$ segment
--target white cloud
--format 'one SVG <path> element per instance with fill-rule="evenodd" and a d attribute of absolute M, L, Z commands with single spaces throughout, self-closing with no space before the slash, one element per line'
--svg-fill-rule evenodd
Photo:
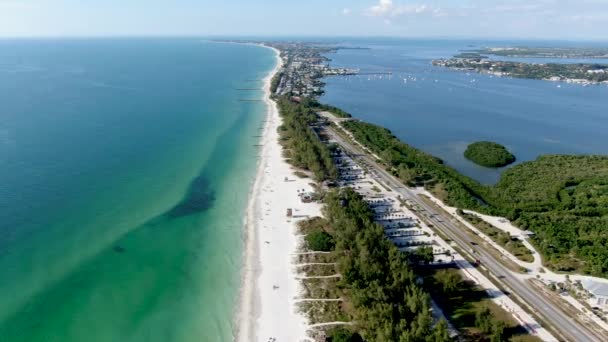
<path fill-rule="evenodd" d="M 423 15 L 423 14 L 435 16 L 445 16 L 448 14 L 439 7 L 426 4 L 406 4 L 400 5 L 396 4 L 391 0 L 379 0 L 378 4 L 370 7 L 366 12 L 369 16 L 384 17 L 394 17 L 412 15 Z"/>
<path fill-rule="evenodd" d="M 377 5 L 373 6 L 368 9 L 368 14 L 374 16 L 384 16 L 390 14 L 394 9 L 394 5 L 392 0 L 379 0 L 379 2 Z"/>
<path fill-rule="evenodd" d="M 440 12 L 440 8 L 435 8 L 425 4 L 419 5 L 406 5 L 395 7 L 391 14 L 391 15 L 396 16 L 406 15 L 413 14 L 434 14 Z"/>
<path fill-rule="evenodd" d="M 345 8 L 342 10 L 342 14 L 346 16 L 350 15 L 352 14 L 352 10 L 349 8 Z"/>

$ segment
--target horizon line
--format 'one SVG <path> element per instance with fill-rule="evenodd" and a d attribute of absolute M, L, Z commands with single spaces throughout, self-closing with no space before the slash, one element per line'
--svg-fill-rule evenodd
<path fill-rule="evenodd" d="M 285 35 L 281 34 L 275 35 L 271 35 L 261 34 L 257 35 L 223 34 L 106 34 L 95 34 L 91 35 L 24 35 L 4 36 L 0 35 L 0 40 L 37 39 L 43 40 L 64 39 L 146 39 L 172 38 L 195 39 L 218 38 L 244 38 L 253 40 L 260 39 L 277 39 L 281 40 L 288 39 L 375 39 L 430 40 L 477 40 L 500 41 L 510 40 L 515 41 L 544 41 L 567 42 L 587 42 L 608 43 L 608 38 L 561 38 L 539 37 L 528 37 L 524 38 L 501 36 L 492 37 L 488 36 L 444 36 L 440 35 L 420 36 L 373 35 L 305 35 L 301 34 Z"/>

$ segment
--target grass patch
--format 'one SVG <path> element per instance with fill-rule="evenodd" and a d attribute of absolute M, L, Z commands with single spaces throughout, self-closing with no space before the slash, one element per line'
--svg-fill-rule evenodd
<path fill-rule="evenodd" d="M 534 257 L 531 251 L 518 239 L 513 237 L 508 233 L 501 230 L 489 223 L 485 221 L 476 215 L 459 211 L 458 214 L 494 241 L 504 248 L 510 253 L 522 261 L 527 262 L 534 262 Z"/>
<path fill-rule="evenodd" d="M 327 278 L 323 279 L 301 279 L 303 290 L 301 298 L 328 299 L 333 299 L 341 297 L 341 293 L 338 287 L 339 278 Z"/>
<path fill-rule="evenodd" d="M 298 264 L 313 263 L 331 263 L 335 262 L 336 258 L 336 256 L 332 253 L 324 253 L 322 254 L 300 254 L 296 255 L 294 263 Z"/>
<path fill-rule="evenodd" d="M 326 265 L 311 265 L 299 266 L 297 267 L 298 271 L 308 276 L 330 276 L 338 273 L 336 269 L 336 265 L 332 264 L 328 264 Z"/>
<path fill-rule="evenodd" d="M 329 226 L 329 222 L 325 219 L 321 217 L 314 217 L 309 219 L 298 222 L 297 227 L 298 233 L 306 235 L 316 231 L 322 231 L 331 232 L 331 227 Z"/>
<path fill-rule="evenodd" d="M 294 174 L 298 177 L 303 179 L 308 178 L 309 178 L 309 175 L 304 172 L 300 171 L 295 171 Z"/>
<path fill-rule="evenodd" d="M 297 304 L 298 311 L 306 315 L 310 322 L 321 322 L 350 321 L 353 319 L 344 309 L 344 304 L 341 302 L 301 302 Z"/>

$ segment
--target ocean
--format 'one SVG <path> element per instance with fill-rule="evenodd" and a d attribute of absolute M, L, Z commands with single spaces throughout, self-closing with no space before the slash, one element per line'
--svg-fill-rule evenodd
<path fill-rule="evenodd" d="M 262 91 L 263 79 L 276 64 L 273 51 L 253 46 L 207 42 L 196 39 L 32 39 L 0 41 L 0 341 L 223 341 L 232 340 L 234 311 L 238 301 L 243 235 L 243 217 L 256 169 L 259 136 L 266 112 Z"/>
<path fill-rule="evenodd" d="M 521 46 L 604 46 L 608 44 L 540 41 L 423 40 L 405 39 L 350 39 L 336 42 L 342 47 L 360 47 L 368 49 L 344 49 L 329 55 L 332 66 L 359 68 L 366 75 L 326 78 L 326 92 L 320 101 L 337 106 L 351 113 L 356 118 L 388 128 L 403 141 L 439 157 L 459 171 L 485 184 L 494 184 L 506 168 L 490 169 L 478 166 L 464 158 L 463 153 L 469 143 L 480 140 L 490 140 L 504 145 L 516 155 L 518 163 L 533 160 L 543 154 L 608 154 L 608 85 L 583 87 L 579 85 L 533 80 L 501 78 L 475 73 L 468 73 L 431 66 L 431 59 L 450 57 L 462 50 L 482 47 Z M 554 60 L 533 58 L 511 59 L 529 62 L 584 62 L 608 64 L 608 59 Z M 379 74 L 392 72 L 391 76 Z"/>

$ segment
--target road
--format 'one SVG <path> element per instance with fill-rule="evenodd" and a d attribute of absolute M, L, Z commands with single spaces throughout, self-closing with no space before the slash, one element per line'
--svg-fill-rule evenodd
<path fill-rule="evenodd" d="M 511 291 L 536 310 L 537 314 L 570 341 L 587 342 L 601 341 L 602 339 L 564 313 L 553 303 L 546 298 L 535 288 L 515 276 L 490 254 L 476 247 L 475 255 L 487 269 L 491 273 L 498 277 Z M 395 177 L 389 173 L 359 148 L 355 146 L 334 131 L 332 127 L 327 127 L 328 136 L 342 146 L 346 152 L 374 168 L 380 180 L 397 193 L 401 195 L 403 199 L 407 199 L 416 204 L 425 212 L 427 218 L 433 225 L 462 249 L 468 251 L 472 247 L 465 233 L 452 223 L 452 217 L 436 210 L 425 202 L 415 193 L 404 185 Z"/>

